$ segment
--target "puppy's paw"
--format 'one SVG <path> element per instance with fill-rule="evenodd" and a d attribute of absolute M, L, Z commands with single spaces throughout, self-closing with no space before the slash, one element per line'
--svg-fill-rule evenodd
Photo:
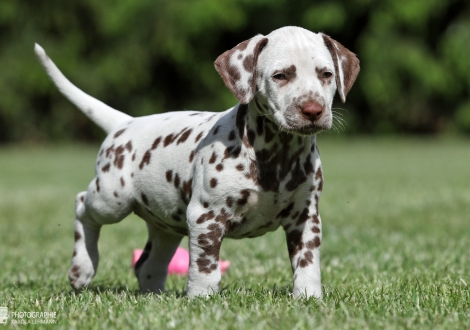
<path fill-rule="evenodd" d="M 76 290 L 80 290 L 88 286 L 95 274 L 94 269 L 92 265 L 88 265 L 84 264 L 73 264 L 68 273 L 69 280 L 72 288 Z"/>

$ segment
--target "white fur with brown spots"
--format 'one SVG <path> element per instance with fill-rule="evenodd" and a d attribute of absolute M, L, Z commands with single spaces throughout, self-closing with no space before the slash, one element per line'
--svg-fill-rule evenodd
<path fill-rule="evenodd" d="M 146 220 L 149 236 L 144 252 L 136 265 L 135 271 L 142 292 L 159 292 L 164 290 L 168 263 L 184 235 L 189 235 L 190 265 L 187 292 L 189 296 L 206 295 L 218 290 L 220 285 L 219 251 L 223 238 L 257 237 L 282 226 L 286 233 L 288 249 L 294 276 L 294 296 L 321 297 L 320 262 L 321 224 L 318 205 L 323 185 L 323 177 L 315 133 L 332 127 L 331 106 L 337 87 L 343 102 L 358 73 L 360 64 L 354 54 L 324 34 L 316 34 L 298 27 L 284 27 L 265 36 L 259 35 L 242 43 L 221 55 L 214 64 L 227 86 L 241 103 L 222 113 L 183 111 L 133 118 L 109 107 L 76 88 L 62 75 L 40 46 L 36 45 L 36 55 L 60 91 L 109 134 L 102 145 L 96 163 L 96 175 L 86 191 L 76 195 L 75 246 L 69 277 L 73 288 L 79 289 L 87 286 L 96 272 L 98 261 L 97 243 L 101 225 L 119 222 L 132 212 Z"/>

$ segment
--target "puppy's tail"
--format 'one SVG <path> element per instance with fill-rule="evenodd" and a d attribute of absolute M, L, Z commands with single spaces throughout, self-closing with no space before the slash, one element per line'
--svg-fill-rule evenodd
<path fill-rule="evenodd" d="M 60 92 L 82 111 L 87 116 L 107 133 L 109 133 L 119 125 L 128 120 L 133 119 L 130 116 L 112 108 L 102 102 L 83 92 L 70 82 L 60 71 L 57 67 L 47 55 L 42 47 L 35 43 L 35 52 L 41 64 L 49 76 Z"/>

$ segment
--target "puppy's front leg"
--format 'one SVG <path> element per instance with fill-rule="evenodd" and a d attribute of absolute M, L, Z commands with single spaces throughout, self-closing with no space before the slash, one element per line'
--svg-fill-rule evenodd
<path fill-rule="evenodd" d="M 322 295 L 320 265 L 321 226 L 321 220 L 319 215 L 315 213 L 310 215 L 307 212 L 301 220 L 302 214 L 299 217 L 299 219 L 295 225 L 285 227 L 287 243 L 292 268 L 294 275 L 294 286 L 293 293 L 295 298 L 303 296 L 307 298 L 312 297 L 321 299 Z"/>
<path fill-rule="evenodd" d="M 219 290 L 221 275 L 219 261 L 219 252 L 225 232 L 227 223 L 227 217 L 216 214 L 213 210 L 202 209 L 198 212 L 188 210 L 189 246 L 190 259 L 189 276 L 187 290 L 187 295 L 191 297 L 209 295 Z"/>

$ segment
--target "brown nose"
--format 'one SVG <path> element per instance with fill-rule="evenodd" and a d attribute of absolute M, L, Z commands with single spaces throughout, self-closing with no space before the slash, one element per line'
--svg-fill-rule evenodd
<path fill-rule="evenodd" d="M 309 120 L 313 121 L 318 119 L 321 115 L 323 111 L 323 108 L 319 103 L 311 101 L 311 102 L 304 103 L 301 107 L 301 111 Z"/>

